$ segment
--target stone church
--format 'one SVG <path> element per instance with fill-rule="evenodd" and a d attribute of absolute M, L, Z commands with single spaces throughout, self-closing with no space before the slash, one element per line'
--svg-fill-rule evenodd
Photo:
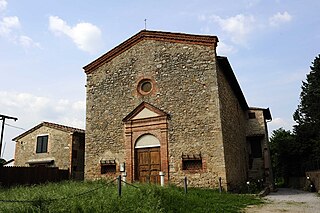
<path fill-rule="evenodd" d="M 212 36 L 143 30 L 138 33 L 84 67 L 87 78 L 86 140 L 85 155 L 85 179 L 112 178 L 120 174 L 126 174 L 126 181 L 159 183 L 159 172 L 163 172 L 165 183 L 178 183 L 186 176 L 190 185 L 196 187 L 217 187 L 221 177 L 222 186 L 228 190 L 233 190 L 252 178 L 270 182 L 272 175 L 269 156 L 267 122 L 272 119 L 268 108 L 249 107 L 231 67 L 226 57 L 217 56 L 216 49 L 219 38 Z"/>

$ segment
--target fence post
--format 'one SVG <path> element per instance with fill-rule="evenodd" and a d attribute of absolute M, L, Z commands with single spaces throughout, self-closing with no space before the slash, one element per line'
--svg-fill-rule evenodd
<path fill-rule="evenodd" d="M 247 185 L 248 193 L 250 193 L 250 181 L 247 181 L 246 183 Z"/>
<path fill-rule="evenodd" d="M 125 172 L 123 172 L 122 175 L 123 186 L 127 185 L 126 184 L 126 179 L 127 173 Z"/>
<path fill-rule="evenodd" d="M 222 193 L 222 179 L 223 178 L 219 177 L 219 193 Z"/>
<path fill-rule="evenodd" d="M 185 175 L 184 180 L 184 191 L 186 195 L 187 193 L 187 178 Z"/>
<path fill-rule="evenodd" d="M 118 183 L 118 194 L 120 198 L 121 196 L 121 189 L 122 191 L 121 186 L 121 175 L 119 175 L 117 179 Z"/>
<path fill-rule="evenodd" d="M 161 170 L 159 173 L 160 179 L 160 183 L 163 188 L 164 185 L 164 174 Z"/>

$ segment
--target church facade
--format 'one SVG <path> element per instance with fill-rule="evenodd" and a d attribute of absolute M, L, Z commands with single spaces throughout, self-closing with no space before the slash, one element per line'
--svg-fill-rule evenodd
<path fill-rule="evenodd" d="M 201 187 L 218 187 L 220 177 L 223 187 L 228 190 L 233 190 L 250 179 L 263 179 L 269 182 L 271 175 L 266 121 L 271 119 L 270 109 L 249 107 L 228 61 L 226 57 L 217 56 L 216 51 L 218 40 L 217 36 L 197 35 L 143 30 L 84 67 L 87 78 L 86 140 L 85 155 L 85 179 L 97 179 L 114 177 L 120 174 L 126 174 L 127 181 L 159 183 L 159 172 L 164 173 L 165 183 L 178 183 L 187 175 L 190 186 Z"/>

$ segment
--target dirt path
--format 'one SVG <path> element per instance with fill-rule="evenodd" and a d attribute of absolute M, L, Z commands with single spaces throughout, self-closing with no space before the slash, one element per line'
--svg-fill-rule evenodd
<path fill-rule="evenodd" d="M 273 192 L 264 198 L 266 202 L 265 204 L 257 206 L 252 206 L 247 208 L 245 212 L 250 213 L 277 213 L 281 212 L 281 213 L 285 212 L 292 213 L 315 213 L 320 212 L 320 197 L 315 193 L 311 193 L 299 190 L 293 189 L 281 188 L 277 192 Z"/>

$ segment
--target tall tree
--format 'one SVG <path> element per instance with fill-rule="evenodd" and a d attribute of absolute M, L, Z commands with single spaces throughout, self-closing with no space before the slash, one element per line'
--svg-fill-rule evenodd
<path fill-rule="evenodd" d="M 306 124 L 311 124 L 318 125 L 318 131 L 320 128 L 320 91 L 320 53 L 315 59 L 312 64 L 310 73 L 308 74 L 305 82 L 302 82 L 302 91 L 300 95 L 300 103 L 298 106 L 298 108 L 294 114 L 294 119 L 299 125 Z"/>
<path fill-rule="evenodd" d="M 302 164 L 302 169 L 308 169 L 308 162 L 315 162 L 320 160 L 320 99 L 320 55 L 318 55 L 312 63 L 311 70 L 307 77 L 306 81 L 302 82 L 301 92 L 300 97 L 300 103 L 298 107 L 293 116 L 294 120 L 298 123 L 294 127 L 294 132 L 296 135 L 296 141 L 299 145 L 299 149 L 301 160 L 305 165 Z"/>

